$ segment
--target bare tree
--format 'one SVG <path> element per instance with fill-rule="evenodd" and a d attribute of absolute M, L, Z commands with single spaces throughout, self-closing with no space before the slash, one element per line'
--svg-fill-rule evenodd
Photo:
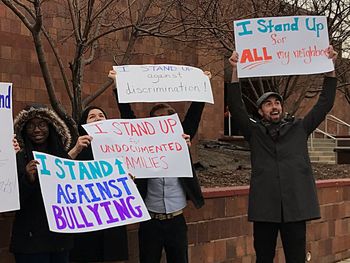
<path fill-rule="evenodd" d="M 82 109 L 90 103 L 107 89 L 113 83 L 109 79 L 95 92 L 83 98 L 82 93 L 85 68 L 95 62 L 104 49 L 111 41 L 115 43 L 121 38 L 126 38 L 128 42 L 126 49 L 121 52 L 122 56 L 115 56 L 115 63 L 127 64 L 132 56 L 137 40 L 147 36 L 174 39 L 186 32 L 191 25 L 185 24 L 188 19 L 183 17 L 178 11 L 182 1 L 172 0 L 159 1 L 151 0 L 68 0 L 59 2 L 43 0 L 1 0 L 17 16 L 31 33 L 42 74 L 52 107 L 69 125 L 74 132 L 75 128 L 75 123 L 80 117 Z M 48 64 L 48 55 L 43 48 L 48 43 L 57 62 L 67 95 L 70 101 L 72 111 L 69 115 L 64 106 L 58 99 L 55 92 L 55 84 L 52 77 L 52 71 Z M 65 26 L 59 33 L 60 37 L 54 37 L 50 32 L 48 24 L 53 18 L 60 19 Z M 63 46 L 74 49 L 74 56 L 70 59 L 68 68 L 60 53 Z M 58 8 L 52 8 L 55 4 Z"/>
<path fill-rule="evenodd" d="M 215 49 L 223 56 L 228 57 L 234 49 L 233 30 L 233 21 L 247 18 L 277 16 L 306 15 L 325 15 L 328 20 L 329 35 L 331 42 L 335 49 L 341 51 L 341 54 L 344 59 L 340 59 L 337 66 L 337 75 L 339 79 L 339 84 L 338 89 L 342 91 L 350 103 L 349 71 L 350 37 L 350 0 L 321 0 L 317 1 L 303 0 L 291 0 L 287 1 L 267 0 L 233 1 L 211 0 L 201 0 L 196 2 L 197 6 L 194 8 L 193 2 L 182 9 L 186 12 L 192 12 L 196 11 L 196 21 L 191 24 L 193 28 L 198 30 L 190 31 L 192 35 L 190 39 L 195 40 L 204 48 L 211 49 Z M 317 81 L 317 76 L 309 76 L 307 78 L 299 76 L 282 76 L 284 77 L 258 78 L 244 80 L 244 98 L 246 103 L 250 108 L 254 108 L 256 99 L 264 92 L 269 90 L 278 91 L 282 94 L 285 100 L 291 98 L 295 101 L 289 109 L 291 115 L 296 112 L 304 98 L 313 97 L 319 93 L 321 83 Z M 225 75 L 230 76 L 229 69 Z M 310 77 L 314 79 L 316 81 L 310 81 Z M 193 26 L 195 22 L 197 26 Z"/>

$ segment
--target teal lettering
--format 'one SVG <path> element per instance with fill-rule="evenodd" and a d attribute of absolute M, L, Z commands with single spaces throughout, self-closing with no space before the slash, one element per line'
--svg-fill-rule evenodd
<path fill-rule="evenodd" d="M 62 165 L 62 160 L 60 159 L 55 159 L 55 163 L 56 165 L 59 169 L 61 173 L 60 174 L 57 170 L 56 175 L 56 176 L 61 179 L 64 179 L 65 177 L 65 172 L 61 165 Z"/>
<path fill-rule="evenodd" d="M 102 172 L 98 161 L 93 161 L 95 162 L 88 162 L 88 164 L 91 175 L 93 179 L 97 179 L 97 177 L 102 178 L 103 178 Z"/>
<path fill-rule="evenodd" d="M 122 162 L 118 159 L 116 159 L 115 162 L 115 164 L 118 168 L 119 174 L 122 175 L 126 173 L 122 165 L 124 163 Z"/>
<path fill-rule="evenodd" d="M 47 171 L 46 162 L 47 157 L 45 155 L 41 154 L 37 154 L 36 153 L 35 158 L 40 160 L 42 168 L 40 171 L 41 174 L 44 175 L 51 175 L 51 173 L 48 169 Z"/>
<path fill-rule="evenodd" d="M 109 162 L 101 160 L 102 161 L 99 161 L 102 172 L 104 176 L 105 177 L 109 176 L 113 171 L 113 167 L 112 166 Z"/>
<path fill-rule="evenodd" d="M 84 180 L 85 175 L 87 179 L 91 180 L 92 178 L 90 174 L 88 169 L 86 168 L 84 163 L 83 162 L 79 162 L 79 170 L 80 180 Z"/>
<path fill-rule="evenodd" d="M 248 31 L 247 25 L 250 25 L 251 23 L 251 21 L 247 20 L 245 21 L 237 22 L 236 25 L 238 27 L 242 27 L 243 31 L 239 32 L 238 33 L 239 36 L 249 35 L 253 34 L 253 31 L 249 30 Z"/>
<path fill-rule="evenodd" d="M 72 180 L 76 180 L 76 177 L 73 167 L 75 164 L 74 162 L 69 160 L 66 160 L 62 163 L 67 166 L 68 166 L 70 175 L 72 179 Z"/>

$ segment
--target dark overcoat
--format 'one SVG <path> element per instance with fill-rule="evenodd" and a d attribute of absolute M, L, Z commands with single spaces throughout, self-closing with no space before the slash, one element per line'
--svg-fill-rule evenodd
<path fill-rule="evenodd" d="M 309 158 L 307 144 L 308 136 L 318 127 L 332 107 L 334 102 L 336 87 L 336 78 L 326 77 L 323 85 L 323 89 L 316 104 L 308 114 L 302 119 L 296 119 L 284 120 L 280 127 L 278 137 L 274 140 L 268 133 L 267 129 L 261 121 L 254 122 L 250 120 L 242 100 L 241 91 L 238 83 L 232 83 L 229 87 L 228 94 L 229 108 L 234 122 L 238 124 L 245 138 L 249 143 L 251 151 L 251 157 L 252 171 L 249 194 L 248 221 L 271 222 L 293 222 L 309 220 L 320 218 L 320 213 L 316 187 Z"/>

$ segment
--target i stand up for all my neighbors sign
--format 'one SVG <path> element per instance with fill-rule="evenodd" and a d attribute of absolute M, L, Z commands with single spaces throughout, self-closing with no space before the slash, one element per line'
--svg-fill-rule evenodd
<path fill-rule="evenodd" d="M 312 74 L 332 71 L 334 68 L 332 61 L 327 57 L 327 49 L 329 45 L 327 23 L 326 17 L 322 16 L 289 16 L 287 17 L 277 17 L 261 18 L 240 20 L 234 22 L 234 30 L 236 50 L 239 55 L 238 74 L 239 78 L 246 77 Z"/>

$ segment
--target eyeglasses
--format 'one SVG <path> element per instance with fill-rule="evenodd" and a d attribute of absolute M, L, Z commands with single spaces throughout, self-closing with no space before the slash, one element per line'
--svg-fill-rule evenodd
<path fill-rule="evenodd" d="M 34 131 L 36 127 L 40 129 L 40 130 L 44 130 L 48 128 L 48 126 L 47 122 L 43 121 L 36 123 L 29 123 L 26 125 L 26 129 L 29 131 Z"/>

